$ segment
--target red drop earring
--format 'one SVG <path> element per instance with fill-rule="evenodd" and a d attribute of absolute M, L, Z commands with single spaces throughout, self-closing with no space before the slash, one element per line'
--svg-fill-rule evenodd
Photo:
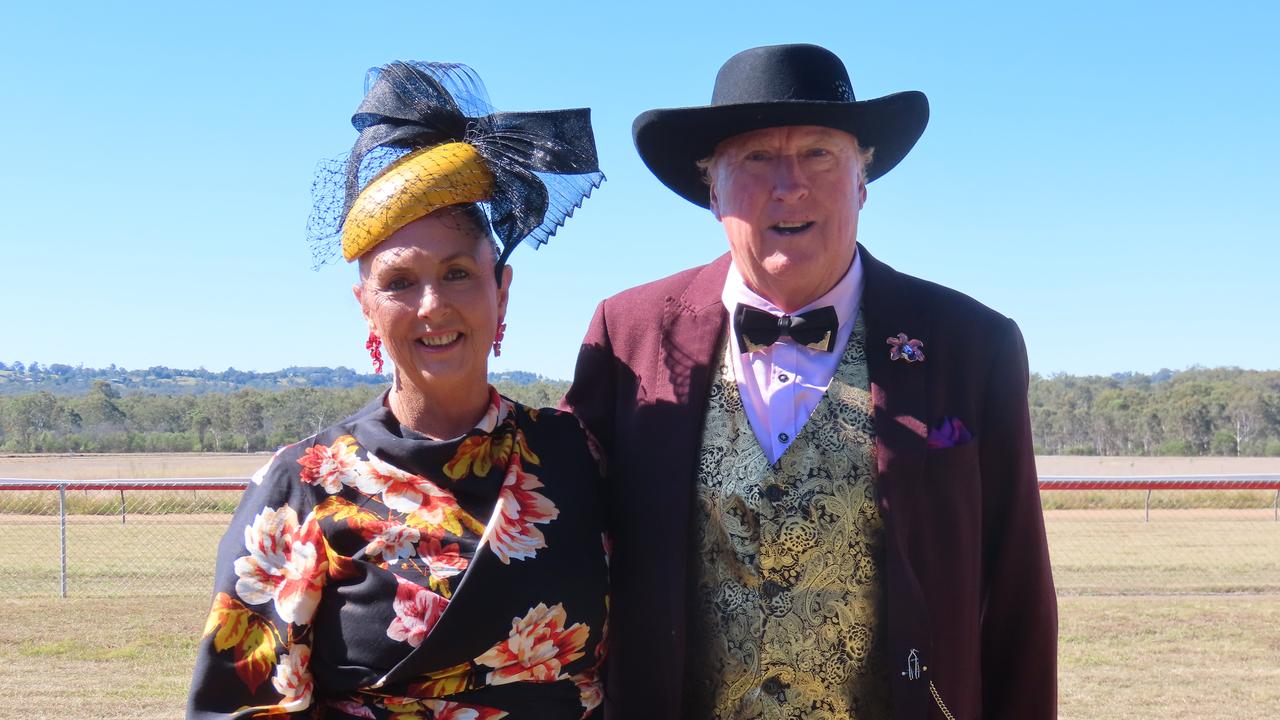
<path fill-rule="evenodd" d="M 382 341 L 375 333 L 371 331 L 365 346 L 371 357 L 376 374 L 382 374 L 383 370 L 383 360 L 381 352 Z"/>
<path fill-rule="evenodd" d="M 505 322 L 500 322 L 497 328 L 493 344 L 493 351 L 494 357 L 499 357 L 501 353 L 501 344 L 504 337 L 506 326 Z"/>

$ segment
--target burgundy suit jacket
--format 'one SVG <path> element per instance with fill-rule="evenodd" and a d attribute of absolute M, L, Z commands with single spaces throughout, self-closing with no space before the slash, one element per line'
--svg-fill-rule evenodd
<path fill-rule="evenodd" d="M 1056 604 L 1037 485 L 1027 403 L 1028 368 L 1022 336 L 1013 321 L 952 290 L 896 272 L 859 247 L 866 274 L 862 298 L 878 455 L 877 492 L 886 532 L 887 649 L 895 719 L 945 718 L 941 703 L 953 717 L 1029 720 L 1056 717 Z M 608 456 L 610 519 L 614 544 L 611 565 L 612 599 L 605 695 L 606 718 L 681 718 L 690 591 L 691 523 L 700 439 L 717 345 L 729 322 L 720 297 L 730 260 L 727 254 L 713 262 L 627 291 L 601 302 L 589 328 L 566 402 L 593 432 Z M 959 418 L 974 436 L 970 442 L 943 449 L 927 449 L 927 431 L 944 418 Z M 891 362 L 885 339 L 901 332 L 924 342 L 925 362 Z"/>

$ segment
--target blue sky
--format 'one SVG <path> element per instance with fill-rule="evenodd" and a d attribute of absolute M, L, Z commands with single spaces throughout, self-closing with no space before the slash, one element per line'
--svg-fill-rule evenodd
<path fill-rule="evenodd" d="M 484 78 L 495 106 L 509 110 L 591 106 L 606 182 L 544 250 L 518 249 L 507 340 L 493 370 L 521 369 L 567 379 L 589 317 L 601 297 L 711 259 L 726 249 L 723 232 L 709 214 L 671 194 L 643 167 L 630 142 L 630 122 L 644 109 L 705 104 L 718 66 L 739 49 L 782 42 L 815 42 L 844 58 L 859 99 L 915 88 L 929 95 L 933 116 L 922 140 L 899 168 L 871 185 L 859 238 L 882 261 L 970 294 L 1020 322 L 1034 372 L 1089 374 L 1222 365 L 1280 368 L 1280 326 L 1275 278 L 1280 262 L 1280 53 L 1273 38 L 1280 16 L 1274 3 L 1087 2 L 1065 3 L 797 3 L 792 11 L 775 2 L 693 3 L 368 3 L 394 18 L 371 19 L 353 3 L 8 3 L 0 11 L 0 108 L 0 361 L 271 370 L 293 365 L 368 366 L 363 322 L 349 290 L 355 270 L 339 263 L 312 272 L 304 232 L 315 162 L 345 152 L 356 136 L 349 124 L 367 67 L 400 58 L 465 62 Z"/>

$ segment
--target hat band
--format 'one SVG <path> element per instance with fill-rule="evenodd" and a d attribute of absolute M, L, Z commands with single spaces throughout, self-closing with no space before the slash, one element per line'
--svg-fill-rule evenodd
<path fill-rule="evenodd" d="M 344 258 L 349 262 L 364 255 L 404 226 L 437 210 L 452 205 L 483 201 L 492 198 L 495 178 L 474 146 L 461 142 L 450 142 L 413 151 L 390 165 L 365 186 L 352 204 L 342 226 L 342 249 Z"/>

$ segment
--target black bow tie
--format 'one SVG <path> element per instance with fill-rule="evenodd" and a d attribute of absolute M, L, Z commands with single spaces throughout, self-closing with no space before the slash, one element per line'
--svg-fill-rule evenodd
<path fill-rule="evenodd" d="M 739 303 L 734 311 L 734 327 L 741 347 L 747 352 L 755 352 L 778 342 L 781 338 L 790 337 L 797 343 L 818 351 L 831 352 L 835 347 L 838 316 L 833 306 L 822 307 L 795 316 L 785 315 L 779 317 L 765 311 Z"/>

